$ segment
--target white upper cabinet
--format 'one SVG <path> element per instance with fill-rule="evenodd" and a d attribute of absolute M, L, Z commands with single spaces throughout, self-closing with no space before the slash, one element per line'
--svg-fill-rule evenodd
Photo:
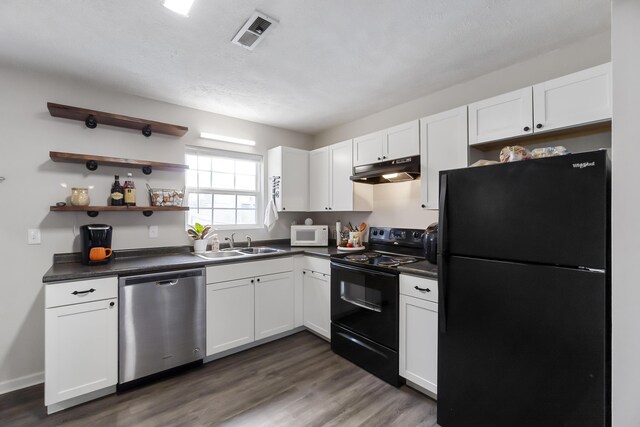
<path fill-rule="evenodd" d="M 419 134 L 419 121 L 416 120 L 353 139 L 353 165 L 357 166 L 406 157 L 415 156 L 420 154 Z"/>
<path fill-rule="evenodd" d="M 371 185 L 351 182 L 350 177 L 353 173 L 353 144 L 351 139 L 322 148 L 310 152 L 309 184 L 310 204 L 310 211 L 372 211 L 373 190 Z"/>
<path fill-rule="evenodd" d="M 389 160 L 419 155 L 420 154 L 419 135 L 419 121 L 415 120 L 387 129 L 386 132 L 386 138 L 385 145 L 383 149 L 383 160 Z"/>
<path fill-rule="evenodd" d="M 278 211 L 296 211 L 301 212 L 308 211 L 309 207 L 309 198 L 308 194 L 309 186 L 309 151 L 283 146 L 279 146 L 268 150 L 268 181 L 269 187 L 267 193 L 267 197 L 272 197 L 272 178 L 280 176 L 278 194 L 276 198 L 276 206 Z"/>
<path fill-rule="evenodd" d="M 384 131 L 379 131 L 353 139 L 353 165 L 356 166 L 367 164 L 375 163 L 382 160 L 383 152 L 383 147 L 386 141 L 386 135 Z"/>
<path fill-rule="evenodd" d="M 538 133 L 612 119 L 611 62 L 529 87 L 480 101 L 469 105 L 469 127 L 468 138 L 471 145 L 511 138 L 534 133 Z"/>
<path fill-rule="evenodd" d="M 429 209 L 438 209 L 439 199 L 439 171 L 466 167 L 468 163 L 467 126 L 467 106 L 465 106 L 420 119 L 421 133 L 421 178 L 422 207 Z"/>
<path fill-rule="evenodd" d="M 309 202 L 309 211 L 319 211 L 328 210 L 330 203 L 329 199 L 330 195 L 330 186 L 331 184 L 329 160 L 329 147 L 325 147 L 314 150 L 309 153 L 309 193 L 311 196 Z M 349 161 L 351 158 L 351 153 L 349 153 Z M 348 149 L 351 150 L 350 144 Z"/>
<path fill-rule="evenodd" d="M 468 141 L 469 145 L 477 144 L 529 134 L 533 132 L 532 119 L 533 121 L 532 87 L 522 89 L 474 103 L 468 105 L 469 122 Z"/>
<path fill-rule="evenodd" d="M 612 115 L 611 63 L 608 63 L 565 76 L 533 86 L 534 123 L 535 133 L 611 119 Z"/>

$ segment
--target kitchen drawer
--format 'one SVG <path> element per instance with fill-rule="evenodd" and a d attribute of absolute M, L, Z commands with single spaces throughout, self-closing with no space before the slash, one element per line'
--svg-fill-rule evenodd
<path fill-rule="evenodd" d="M 45 287 L 45 307 L 50 308 L 54 307 L 95 301 L 113 298 L 117 298 L 118 294 L 118 280 L 116 276 L 103 278 L 69 282 L 47 284 Z"/>
<path fill-rule="evenodd" d="M 233 280 L 291 271 L 293 270 L 293 261 L 292 257 L 283 257 L 268 260 L 241 262 L 236 262 L 229 264 L 214 266 L 210 266 L 206 268 L 206 284 L 223 282 Z"/>
<path fill-rule="evenodd" d="M 425 300 L 426 300 L 438 303 L 438 284 L 436 280 L 429 279 L 405 274 L 400 274 L 400 293 L 406 295 Z"/>
<path fill-rule="evenodd" d="M 305 265 L 305 269 L 329 275 L 331 274 L 330 264 L 330 260 L 328 258 L 324 259 L 316 257 L 310 256 L 306 256 L 304 261 Z"/>

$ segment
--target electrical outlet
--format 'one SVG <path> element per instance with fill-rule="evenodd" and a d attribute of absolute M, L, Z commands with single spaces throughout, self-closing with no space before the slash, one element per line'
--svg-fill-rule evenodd
<path fill-rule="evenodd" d="M 30 245 L 37 245 L 41 244 L 41 234 L 40 229 L 28 229 L 28 234 L 27 243 Z"/>
<path fill-rule="evenodd" d="M 149 226 L 148 229 L 148 237 L 151 238 L 158 238 L 159 233 L 158 226 Z"/>

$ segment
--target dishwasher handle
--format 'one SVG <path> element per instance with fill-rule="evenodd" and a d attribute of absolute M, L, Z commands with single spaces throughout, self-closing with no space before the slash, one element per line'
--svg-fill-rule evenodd
<path fill-rule="evenodd" d="M 156 284 L 158 286 L 172 286 L 177 284 L 179 280 L 180 279 L 176 279 L 176 280 L 157 281 Z"/>
<path fill-rule="evenodd" d="M 170 286 L 178 284 L 180 280 L 193 277 L 198 278 L 204 278 L 204 269 L 191 269 L 187 270 L 181 270 L 158 273 L 146 274 L 120 277 L 119 282 L 119 286 L 127 286 L 144 283 L 154 283 L 158 286 Z"/>

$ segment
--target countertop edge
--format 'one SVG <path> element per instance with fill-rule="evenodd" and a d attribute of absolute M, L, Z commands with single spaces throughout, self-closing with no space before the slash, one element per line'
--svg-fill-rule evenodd
<path fill-rule="evenodd" d="M 116 276 L 122 276 L 169 271 L 179 269 L 204 267 L 256 261 L 273 258 L 303 255 L 329 259 L 332 247 L 322 247 L 327 253 L 320 252 L 316 247 L 288 247 L 284 248 L 280 245 L 272 245 L 269 247 L 281 248 L 283 252 L 264 254 L 249 255 L 245 257 L 205 260 L 186 253 L 164 254 L 165 262 L 167 257 L 176 256 L 176 262 L 154 265 L 149 263 L 160 256 L 138 257 L 145 260 L 145 265 L 108 269 L 114 264 L 107 264 L 106 266 L 88 267 L 78 263 L 65 263 L 70 268 L 88 269 L 85 271 L 70 271 L 63 273 L 55 273 L 56 264 L 52 265 L 44 275 L 42 281 L 44 285 L 73 281 Z M 103 270 L 96 270 L 103 267 Z"/>

